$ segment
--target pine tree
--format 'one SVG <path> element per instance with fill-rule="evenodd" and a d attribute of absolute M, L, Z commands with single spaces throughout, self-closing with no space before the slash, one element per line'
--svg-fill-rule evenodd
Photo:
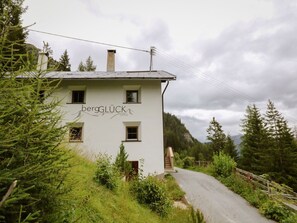
<path fill-rule="evenodd" d="M 21 21 L 21 16 L 25 11 L 26 9 L 22 7 L 23 1 L 25 0 L 0 0 L 0 34 L 2 37 L 1 41 L 2 49 L 0 61 L 0 66 L 2 70 L 4 69 L 7 71 L 18 70 L 22 64 L 24 60 L 27 60 L 25 41 L 26 40 L 27 32 L 22 26 Z"/>
<path fill-rule="evenodd" d="M 82 72 L 87 70 L 84 69 L 86 69 L 82 61 L 80 63 L 79 62 L 78 71 L 82 71 Z"/>
<path fill-rule="evenodd" d="M 115 164 L 116 168 L 117 167 L 121 174 L 126 175 L 126 176 L 130 173 L 132 169 L 131 165 L 128 161 L 128 155 L 123 144 L 120 145 L 120 150 L 116 157 Z"/>
<path fill-rule="evenodd" d="M 230 156 L 231 157 L 236 161 L 238 160 L 238 154 L 236 148 L 236 147 L 233 140 L 232 140 L 230 135 L 227 135 L 223 151 L 224 151 L 225 154 Z"/>
<path fill-rule="evenodd" d="M 96 70 L 96 66 L 94 64 L 93 66 L 93 61 L 91 57 L 92 56 L 89 56 L 86 61 L 85 64 L 81 61 L 78 67 L 78 71 L 94 71 Z"/>
<path fill-rule="evenodd" d="M 63 54 L 61 56 L 59 62 L 58 60 L 58 64 L 57 71 L 70 71 L 71 69 L 70 60 L 67 50 L 65 50 Z"/>
<path fill-rule="evenodd" d="M 269 160 L 269 156 L 268 147 L 269 149 L 267 134 L 263 121 L 263 119 L 258 108 L 254 105 L 250 106 L 247 106 L 245 117 L 242 121 L 241 125 L 243 134 L 242 139 L 241 146 L 240 167 L 246 170 L 261 174 L 267 172 L 267 167 Z"/>
<path fill-rule="evenodd" d="M 223 131 L 222 128 L 222 126 L 216 120 L 214 116 L 211 122 L 208 129 L 207 130 L 207 134 L 208 132 L 207 138 L 211 143 L 210 145 L 213 152 L 213 153 L 217 154 L 224 149 L 226 140 L 226 136 Z"/>
<path fill-rule="evenodd" d="M 287 184 L 297 190 L 297 150 L 296 143 L 294 139 L 293 131 L 288 127 L 287 122 L 281 114 L 277 110 L 274 105 L 272 101 L 268 100 L 267 110 L 265 116 L 265 121 L 266 129 L 268 133 L 269 142 L 269 146 L 270 150 L 269 153 L 271 157 L 270 162 L 270 167 L 268 172 L 271 177 L 278 182 Z"/>
<path fill-rule="evenodd" d="M 64 137 L 65 132 L 65 128 L 60 126 L 61 116 L 57 108 L 59 102 L 50 97 L 57 82 L 52 82 L 42 78 L 42 74 L 37 72 L 33 78 L 18 78 L 18 74 L 24 76 L 28 70 L 29 65 L 26 60 L 16 60 L 14 55 L 9 56 L 5 53 L 11 51 L 11 47 L 7 42 L 8 31 L 12 29 L 8 22 L 6 28 L 0 31 L 0 59 L 5 58 L 5 64 L 0 67 L 0 167 L 0 191 L 1 197 L 8 192 L 10 185 L 15 185 L 11 194 L 1 201 L 0 210 L 0 222 L 54 222 L 54 218 L 61 220 L 58 212 L 51 216 L 54 209 L 59 208 L 61 204 L 57 196 L 58 193 L 65 192 L 61 186 L 65 175 L 65 170 L 68 166 L 65 151 L 60 148 L 60 144 Z M 45 100 L 40 100 L 40 91 L 44 91 Z M 10 44 L 18 43 L 23 40 L 9 40 Z M 20 54 L 19 58 L 25 55 Z M 35 72 L 30 72 L 31 76 Z"/>
<path fill-rule="evenodd" d="M 85 64 L 86 70 L 87 71 L 95 71 L 96 70 L 96 66 L 94 64 L 93 66 L 93 61 L 91 57 L 92 56 L 89 56 L 86 61 L 86 66 Z"/>

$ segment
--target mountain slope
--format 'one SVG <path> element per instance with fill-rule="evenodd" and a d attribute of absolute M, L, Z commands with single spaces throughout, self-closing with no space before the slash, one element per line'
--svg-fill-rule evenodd
<path fill-rule="evenodd" d="M 164 113 L 164 144 L 166 149 L 169 146 L 173 147 L 175 152 L 177 152 L 188 151 L 189 149 L 197 144 L 200 144 L 200 142 L 192 136 L 188 129 L 185 126 L 176 116 L 169 113 Z"/>

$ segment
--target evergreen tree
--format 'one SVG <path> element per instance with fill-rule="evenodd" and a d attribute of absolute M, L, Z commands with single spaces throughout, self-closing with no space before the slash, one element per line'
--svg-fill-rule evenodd
<path fill-rule="evenodd" d="M 70 60 L 67 50 L 65 50 L 63 54 L 61 56 L 59 62 L 58 60 L 58 64 L 57 71 L 70 71 L 71 69 Z"/>
<path fill-rule="evenodd" d="M 0 61 L 0 66 L 2 70 L 10 71 L 13 70 L 18 70 L 22 64 L 24 60 L 27 60 L 25 41 L 26 40 L 27 32 L 22 26 L 21 21 L 21 16 L 25 11 L 26 9 L 22 7 L 23 1 L 25 0 L 0 0 L 0 35 L 2 36 L 1 41 L 2 49 Z"/>
<path fill-rule="evenodd" d="M 278 182 L 287 184 L 297 190 L 297 150 L 296 143 L 294 139 L 293 131 L 288 127 L 287 122 L 282 115 L 278 112 L 273 103 L 269 99 L 265 116 L 265 121 L 266 129 L 268 133 L 269 142 L 269 146 L 270 150 L 269 153 L 271 157 L 270 162 L 269 168 L 270 167 L 268 172 L 271 177 Z"/>
<path fill-rule="evenodd" d="M 87 71 L 84 69 L 86 69 L 82 61 L 79 63 L 78 70 L 79 71 Z"/>
<path fill-rule="evenodd" d="M 91 57 L 92 56 L 89 56 L 86 61 L 85 64 L 81 61 L 78 67 L 78 71 L 94 71 L 96 70 L 96 66 L 94 64 L 93 66 L 93 61 Z"/>
<path fill-rule="evenodd" d="M 241 168 L 250 171 L 257 173 L 264 173 L 267 171 L 267 167 L 269 160 L 269 156 L 268 147 L 269 149 L 267 134 L 259 109 L 254 105 L 250 106 L 247 106 L 245 117 L 242 121 L 241 125 L 243 134 L 242 141 L 240 146 L 241 150 L 240 162 L 239 163 Z"/>
<path fill-rule="evenodd" d="M 238 160 L 238 154 L 236 148 L 236 147 L 233 140 L 232 140 L 230 135 L 227 135 L 223 151 L 224 151 L 224 154 L 228 155 L 236 161 Z"/>
<path fill-rule="evenodd" d="M 223 131 L 221 126 L 218 121 L 217 122 L 214 116 L 211 122 L 208 129 L 207 130 L 207 134 L 208 132 L 207 138 L 210 142 L 210 146 L 213 152 L 213 153 L 217 154 L 224 149 L 226 140 L 226 136 Z"/>
<path fill-rule="evenodd" d="M 0 213 L 0 222 L 56 222 L 61 222 L 61 215 L 55 211 L 55 215 L 51 215 L 54 209 L 58 211 L 61 204 L 57 196 L 58 193 L 64 192 L 63 187 L 61 187 L 67 166 L 65 151 L 60 148 L 60 142 L 64 139 L 65 128 L 60 126 L 61 116 L 57 108 L 59 102 L 50 97 L 54 89 L 55 83 L 42 78 L 42 74 L 36 72 L 34 78 L 18 78 L 18 74 L 24 76 L 30 67 L 26 60 L 16 60 L 13 54 L 8 56 L 7 52 L 11 51 L 11 45 L 2 43 L 6 43 L 9 32 L 12 28 L 10 23 L 6 23 L 5 28 L 0 31 L 0 57 L 2 62 L 6 62 L 0 66 L 0 166 L 0 192 L 1 196 Z M 45 91 L 44 100 L 40 100 L 40 91 Z M 23 40 L 9 40 L 10 44 L 19 43 Z M 2 201 L 3 194 L 7 194 Z M 25 55 L 19 54 L 19 58 Z M 34 75 L 31 71 L 30 75 Z"/>
<path fill-rule="evenodd" d="M 95 71 L 96 70 L 96 66 L 94 64 L 93 66 L 93 61 L 91 57 L 89 56 L 86 61 L 86 66 L 85 64 L 86 70 L 87 71 Z"/>
<path fill-rule="evenodd" d="M 120 145 L 120 150 L 116 157 L 115 164 L 116 168 L 117 167 L 121 174 L 126 175 L 128 175 L 130 173 L 132 168 L 130 163 L 129 163 L 127 159 L 128 159 L 128 155 L 125 150 L 125 148 L 123 144 Z"/>

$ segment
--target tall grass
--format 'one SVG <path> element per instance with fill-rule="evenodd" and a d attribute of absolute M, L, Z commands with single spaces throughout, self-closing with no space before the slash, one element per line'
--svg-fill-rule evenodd
<path fill-rule="evenodd" d="M 165 219 L 161 217 L 146 207 L 139 204 L 131 195 L 129 191 L 129 183 L 121 182 L 119 187 L 116 192 L 110 190 L 103 186 L 98 185 L 93 179 L 96 169 L 96 164 L 81 156 L 74 153 L 71 162 L 72 168 L 65 182 L 65 187 L 72 187 L 68 194 L 63 195 L 64 207 L 61 211 L 64 213 L 64 219 L 61 219 L 61 222 L 74 222 L 85 223 L 94 222 L 98 223 L 102 222 L 107 223 L 126 223 L 130 222 L 137 223 L 163 223 L 167 222 L 176 223 L 190 223 L 194 221 L 191 218 L 191 209 L 183 210 L 176 208 L 173 209 Z M 177 194 L 181 194 L 183 192 L 176 192 Z"/>

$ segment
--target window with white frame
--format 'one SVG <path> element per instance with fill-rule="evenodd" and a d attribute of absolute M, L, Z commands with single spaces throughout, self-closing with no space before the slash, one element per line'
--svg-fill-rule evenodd
<path fill-rule="evenodd" d="M 123 141 L 139 141 L 141 140 L 140 129 L 140 122 L 124 122 L 125 130 L 125 140 Z"/>
<path fill-rule="evenodd" d="M 126 93 L 126 103 L 136 103 L 140 102 L 138 100 L 138 90 L 127 90 Z"/>
<path fill-rule="evenodd" d="M 68 103 L 71 104 L 82 104 L 86 103 L 86 86 L 82 86 L 80 85 L 78 86 L 68 86 L 69 92 Z"/>
<path fill-rule="evenodd" d="M 83 142 L 83 125 L 85 124 L 81 123 L 74 123 L 69 126 L 69 142 Z"/>
<path fill-rule="evenodd" d="M 124 87 L 123 85 L 124 91 L 124 103 L 129 103 L 134 104 L 141 103 L 141 89 L 140 85 L 125 85 Z"/>

